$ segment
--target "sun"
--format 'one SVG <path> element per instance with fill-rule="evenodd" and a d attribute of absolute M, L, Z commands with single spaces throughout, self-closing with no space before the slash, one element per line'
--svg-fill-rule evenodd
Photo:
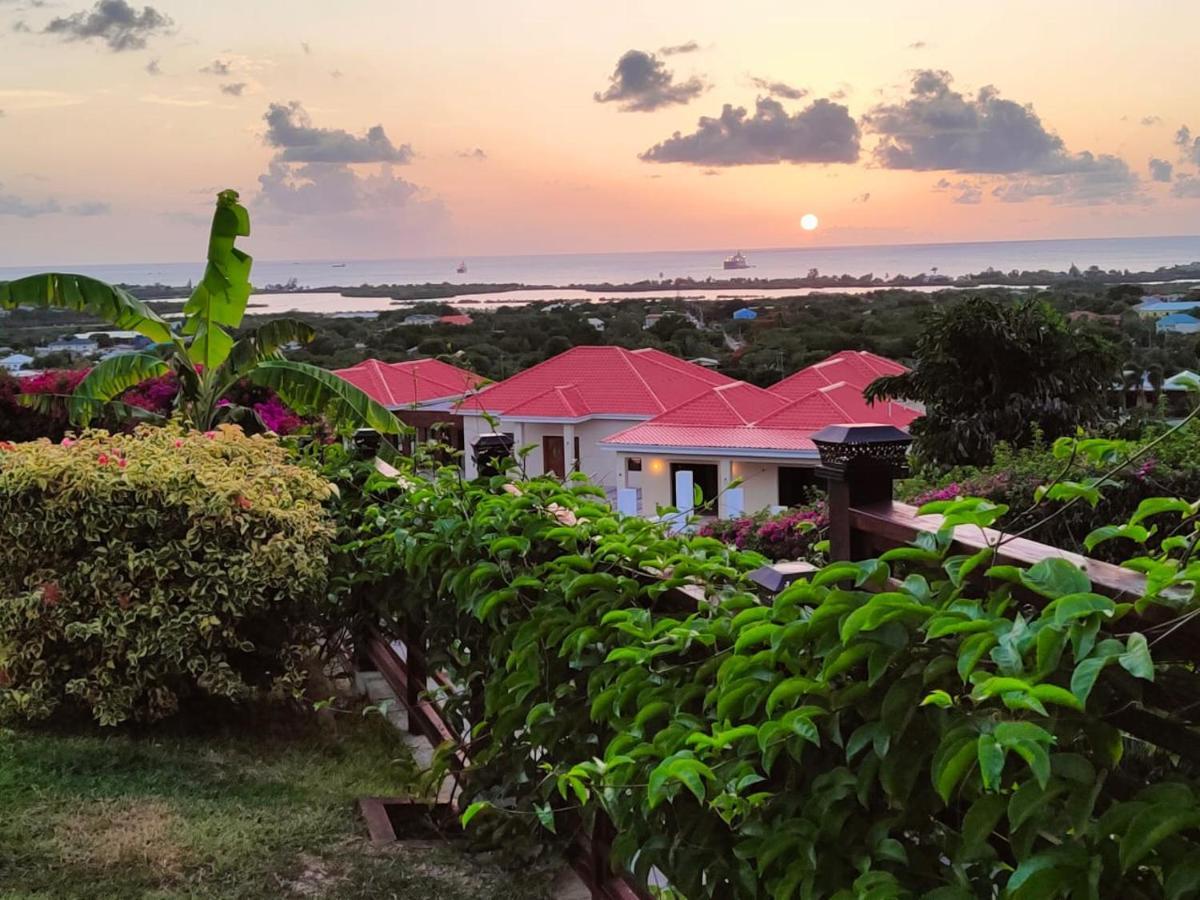
<path fill-rule="evenodd" d="M 819 222 L 818 217 L 812 213 L 807 213 L 802 216 L 800 220 L 800 225 L 803 230 L 810 231 L 817 229 Z"/>

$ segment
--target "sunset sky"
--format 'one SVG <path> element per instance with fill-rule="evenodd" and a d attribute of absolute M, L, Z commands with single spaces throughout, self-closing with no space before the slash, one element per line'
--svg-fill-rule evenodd
<path fill-rule="evenodd" d="M 1200 233 L 1200 88 L 1193 57 L 1200 12 L 1196 2 L 909 2 L 571 2 L 462 0 L 439 4 L 370 0 L 154 0 L 150 6 L 115 0 L 0 0 L 0 265 L 187 260 L 201 252 L 215 191 L 239 189 L 255 223 L 251 252 L 264 259 L 461 255 L 1186 234 Z M 798 227 L 802 213 L 821 219 L 813 233 Z"/>

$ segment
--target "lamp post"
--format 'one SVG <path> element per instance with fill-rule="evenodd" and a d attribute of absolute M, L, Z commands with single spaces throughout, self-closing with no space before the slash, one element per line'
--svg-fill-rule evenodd
<path fill-rule="evenodd" d="M 830 529 L 830 555 L 833 560 L 848 560 L 867 552 L 869 548 L 857 546 L 851 526 L 851 509 L 856 506 L 892 501 L 894 480 L 908 474 L 907 454 L 911 439 L 907 433 L 895 426 L 876 424 L 829 425 L 811 436 L 820 454 L 821 462 L 816 474 L 827 480 Z"/>

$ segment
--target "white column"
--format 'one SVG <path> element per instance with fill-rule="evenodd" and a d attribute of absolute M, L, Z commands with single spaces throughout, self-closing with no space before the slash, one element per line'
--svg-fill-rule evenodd
<path fill-rule="evenodd" d="M 732 465 L 732 460 L 728 458 L 720 458 L 718 462 L 718 489 L 719 497 L 717 515 L 728 518 L 731 514 L 728 509 L 729 503 L 729 498 L 727 490 L 733 480 Z"/>
<path fill-rule="evenodd" d="M 677 514 L 673 517 L 672 530 L 681 530 L 694 512 L 694 484 L 692 472 L 687 470 L 678 470 L 675 476 L 675 489 Z"/>
<path fill-rule="evenodd" d="M 565 473 L 567 477 L 576 469 L 577 461 L 575 454 L 575 426 L 572 422 L 563 426 L 564 461 Z"/>

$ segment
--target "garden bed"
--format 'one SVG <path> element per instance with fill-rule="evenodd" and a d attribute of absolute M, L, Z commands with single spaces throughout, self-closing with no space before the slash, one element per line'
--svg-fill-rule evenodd
<path fill-rule="evenodd" d="M 160 725 L 153 733 L 0 729 L 0 898 L 105 898 L 418 897 L 424 900 L 550 896 L 550 874 L 505 871 L 487 854 L 472 853 L 463 841 L 372 846 L 356 803 L 360 797 L 395 793 L 413 782 L 417 772 L 397 736 L 380 718 L 340 715 L 333 725 L 290 719 L 265 722 L 260 715 L 207 727 L 203 732 Z"/>

